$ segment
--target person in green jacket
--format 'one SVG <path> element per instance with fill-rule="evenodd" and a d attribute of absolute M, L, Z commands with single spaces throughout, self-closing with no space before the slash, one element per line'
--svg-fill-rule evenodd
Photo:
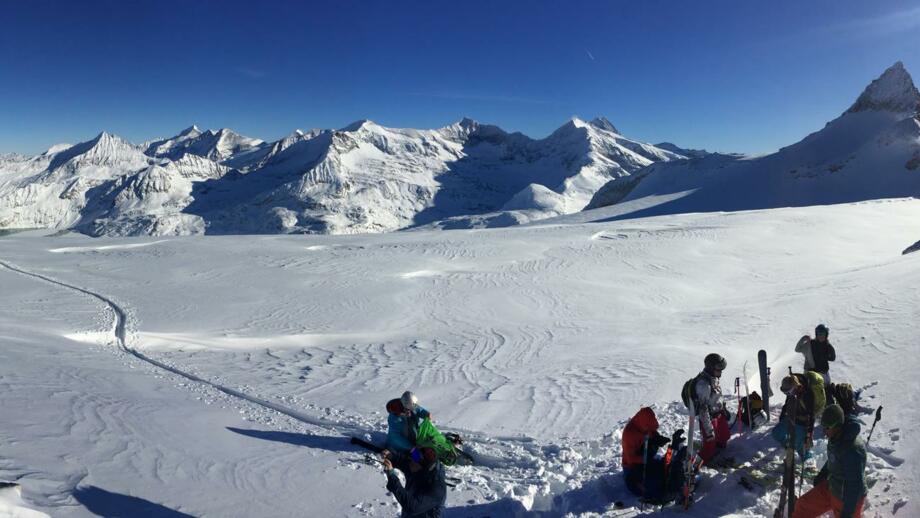
<path fill-rule="evenodd" d="M 843 409 L 838 405 L 830 405 L 824 411 L 821 418 L 821 423 L 829 439 L 827 462 L 815 479 L 815 486 L 796 501 L 793 518 L 814 518 L 832 510 L 836 518 L 860 518 L 867 491 L 865 476 L 866 458 L 866 447 L 864 441 L 859 437 L 861 428 L 854 415 L 844 415 Z"/>

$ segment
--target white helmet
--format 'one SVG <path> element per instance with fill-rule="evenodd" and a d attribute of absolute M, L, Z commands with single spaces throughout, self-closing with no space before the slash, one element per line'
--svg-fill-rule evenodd
<path fill-rule="evenodd" d="M 402 395 L 400 399 L 403 408 L 407 410 L 414 411 L 418 403 L 418 397 L 410 391 L 405 391 Z"/>

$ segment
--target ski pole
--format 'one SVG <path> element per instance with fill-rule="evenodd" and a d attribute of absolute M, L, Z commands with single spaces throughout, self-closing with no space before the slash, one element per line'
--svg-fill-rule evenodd
<path fill-rule="evenodd" d="M 742 431 L 742 425 L 741 414 L 743 406 L 742 405 L 741 395 L 740 388 L 740 377 L 736 377 L 735 382 L 735 391 L 738 402 L 738 410 L 735 418 L 738 425 L 738 433 L 740 434 Z"/>
<path fill-rule="evenodd" d="M 646 435 L 644 439 L 643 454 L 643 467 L 642 490 L 642 500 L 640 503 L 640 508 L 644 508 L 644 503 L 646 496 L 646 486 L 647 480 L 646 476 L 647 472 L 648 456 L 648 451 L 649 435 Z"/>
<path fill-rule="evenodd" d="M 877 409 L 874 421 L 866 441 L 866 446 L 868 447 L 870 440 L 871 442 L 871 437 L 877 422 L 881 421 L 881 412 L 883 407 L 880 405 Z"/>

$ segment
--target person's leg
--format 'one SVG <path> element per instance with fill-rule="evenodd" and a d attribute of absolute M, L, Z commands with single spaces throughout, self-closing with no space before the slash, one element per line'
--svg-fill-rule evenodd
<path fill-rule="evenodd" d="M 798 498 L 795 504 L 794 512 L 791 518 L 815 518 L 833 509 L 833 497 L 829 490 L 827 481 L 825 480 Z"/>
<path fill-rule="evenodd" d="M 720 448 L 725 448 L 730 437 L 731 433 L 728 421 L 724 414 L 719 414 L 713 421 L 713 428 L 715 436 L 716 445 Z"/>
<path fill-rule="evenodd" d="M 629 491 L 637 496 L 641 497 L 644 494 L 641 485 L 642 470 L 640 465 L 639 467 L 623 468 L 623 475 L 626 486 Z"/>
<path fill-rule="evenodd" d="M 788 424 L 783 421 L 774 426 L 771 432 L 771 436 L 781 445 L 785 445 L 786 438 L 788 431 Z"/>
<path fill-rule="evenodd" d="M 649 499 L 658 499 L 664 496 L 665 471 L 664 466 L 664 462 L 661 458 L 656 458 L 651 460 L 646 466 L 645 481 L 645 497 Z"/>
<path fill-rule="evenodd" d="M 676 494 L 682 487 L 685 479 L 684 464 L 686 460 L 687 450 L 684 445 L 673 454 L 668 470 L 667 482 L 664 490 L 670 495 Z"/>
<path fill-rule="evenodd" d="M 840 518 L 842 514 L 843 506 L 843 502 L 832 496 L 833 513 L 835 518 Z M 862 497 L 857 503 L 856 507 L 852 516 L 852 518 L 861 518 L 865 497 Z"/>

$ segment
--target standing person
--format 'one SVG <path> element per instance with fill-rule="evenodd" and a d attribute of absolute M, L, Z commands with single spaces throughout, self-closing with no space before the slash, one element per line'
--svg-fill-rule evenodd
<path fill-rule="evenodd" d="M 730 430 L 728 420 L 728 413 L 725 407 L 719 382 L 722 373 L 728 364 L 720 354 L 713 353 L 706 356 L 704 360 L 704 369 L 697 377 L 693 385 L 694 404 L 700 423 L 700 429 L 703 441 L 699 455 L 704 464 L 708 464 L 717 452 L 725 448 L 730 437 Z"/>
<path fill-rule="evenodd" d="M 670 439 L 660 434 L 658 420 L 651 408 L 642 407 L 624 428 L 621 442 L 623 475 L 627 487 L 632 493 L 649 501 L 657 502 L 671 500 L 677 493 L 683 482 L 682 464 L 686 454 L 686 447 L 681 447 L 681 443 L 686 440 L 682 436 L 684 429 L 677 430 Z M 662 458 L 657 455 L 658 449 L 671 442 L 670 454 Z"/>
<path fill-rule="evenodd" d="M 408 453 L 416 444 L 416 438 L 422 421 L 431 417 L 429 412 L 418 404 L 418 397 L 410 391 L 405 391 L 400 398 L 390 400 L 386 406 L 388 414 L 388 423 L 387 448 L 404 455 Z"/>
<path fill-rule="evenodd" d="M 866 447 L 864 441 L 859 437 L 861 429 L 859 422 L 854 415 L 844 415 L 843 409 L 837 405 L 830 405 L 824 411 L 821 418 L 821 423 L 829 439 L 828 446 L 828 460 L 815 479 L 814 487 L 797 500 L 792 518 L 814 518 L 832 510 L 836 518 L 860 518 L 867 491 L 865 476 L 866 456 Z"/>
<path fill-rule="evenodd" d="M 440 518 L 445 505 L 447 492 L 443 465 L 438 460 L 435 451 L 430 448 L 412 448 L 407 456 L 395 455 L 387 450 L 383 451 L 383 467 L 387 477 L 386 489 L 392 493 L 402 508 L 401 518 Z M 402 471 L 406 480 L 405 488 L 397 476 L 396 469 Z"/>
<path fill-rule="evenodd" d="M 785 445 L 788 432 L 788 421 L 787 416 L 791 417 L 793 413 L 793 405 L 797 405 L 794 424 L 795 436 L 794 447 L 802 458 L 809 458 L 816 420 L 821 416 L 826 404 L 823 378 L 814 371 L 808 371 L 802 375 L 797 373 L 784 377 L 781 383 L 781 390 L 787 397 L 778 423 L 771 432 L 772 437 L 778 441 L 781 445 Z"/>
<path fill-rule="evenodd" d="M 819 324 L 815 329 L 815 338 L 813 339 L 807 335 L 803 336 L 798 342 L 795 348 L 795 351 L 803 354 L 805 358 L 804 367 L 804 371 L 813 371 L 819 373 L 823 378 L 825 387 L 829 390 L 831 381 L 829 373 L 829 362 L 836 360 L 836 353 L 834 348 L 828 340 L 829 330 L 825 324 Z"/>

